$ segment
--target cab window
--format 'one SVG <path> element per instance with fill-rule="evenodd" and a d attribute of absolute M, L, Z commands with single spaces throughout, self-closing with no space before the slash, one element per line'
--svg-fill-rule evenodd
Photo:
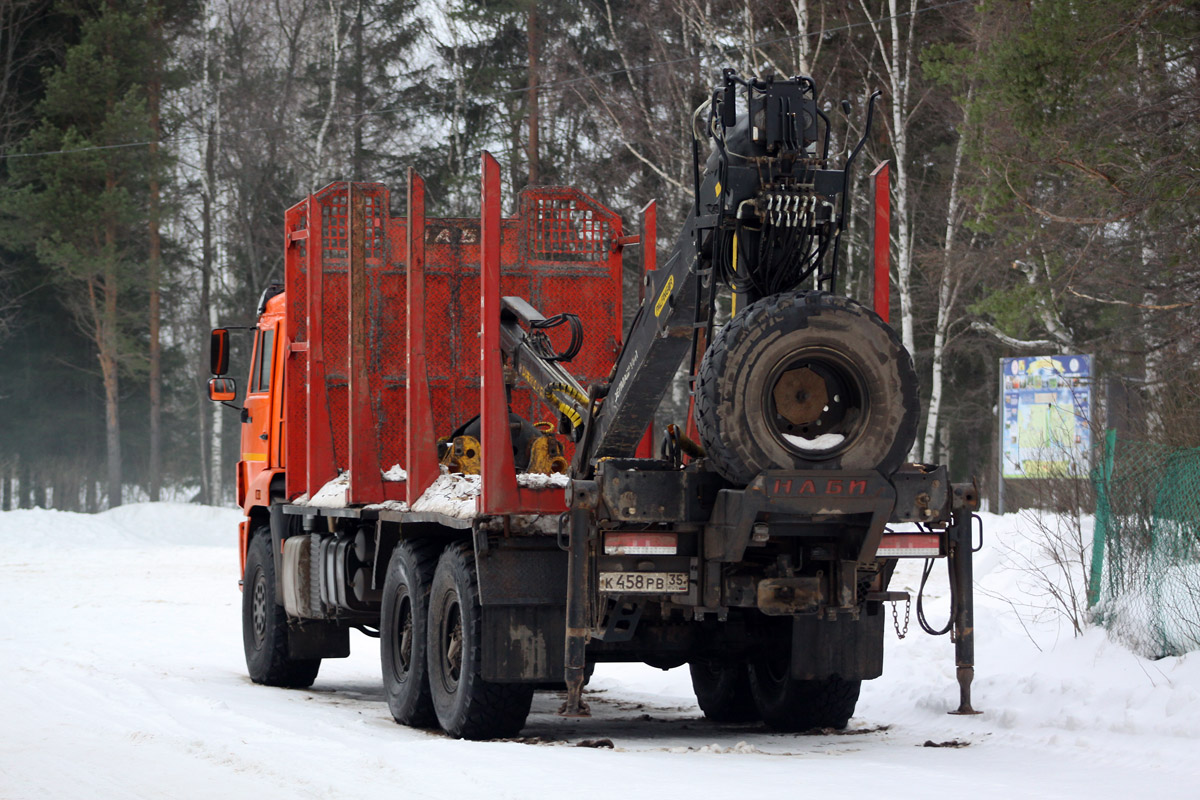
<path fill-rule="evenodd" d="M 255 366 L 255 371 L 257 379 L 254 383 L 254 391 L 261 392 L 269 392 L 273 362 L 273 351 L 274 329 L 269 329 L 260 332 L 260 340 L 257 347 L 258 355 Z"/>
<path fill-rule="evenodd" d="M 260 369 L 263 331 L 257 330 L 255 334 L 253 353 L 253 359 L 251 363 L 251 370 L 250 379 L 247 385 L 247 392 L 253 393 L 257 391 L 257 387 L 260 381 Z"/>

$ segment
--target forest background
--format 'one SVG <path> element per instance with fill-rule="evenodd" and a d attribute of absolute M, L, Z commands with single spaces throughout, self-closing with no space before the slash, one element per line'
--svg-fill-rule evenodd
<path fill-rule="evenodd" d="M 870 91 L 884 92 L 876 125 L 854 177 L 854 214 L 845 243 L 846 293 L 865 300 L 869 293 L 870 167 L 886 158 L 892 168 L 892 317 L 922 377 L 922 421 L 913 459 L 943 462 L 995 489 L 998 357 L 1065 352 L 1095 354 L 1097 425 L 1118 425 L 1135 437 L 1182 446 L 1199 446 L 1200 273 L 1195 254 L 1200 225 L 1200 3 L 1168 0 L 765 0 L 442 0 L 0 0 L 0 506 L 94 510 L 142 498 L 230 502 L 237 415 L 205 400 L 209 328 L 251 324 L 261 290 L 282 277 L 282 211 L 332 180 L 377 180 L 391 185 L 395 213 L 404 213 L 404 169 L 413 165 L 426 177 L 431 215 L 478 214 L 478 154 L 488 148 L 504 165 L 506 204 L 527 184 L 574 184 L 636 225 L 639 209 L 657 199 L 661 249 L 669 248 L 691 199 L 691 118 L 727 65 L 749 74 L 814 75 L 839 153 L 858 141 Z M 637 284 L 635 254 L 626 263 L 630 286 Z"/>

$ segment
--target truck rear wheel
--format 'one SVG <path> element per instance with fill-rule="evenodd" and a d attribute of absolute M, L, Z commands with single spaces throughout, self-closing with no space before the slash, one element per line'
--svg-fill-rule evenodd
<path fill-rule="evenodd" d="M 277 604 L 275 596 L 275 566 L 271 550 L 270 530 L 264 526 L 256 529 L 248 547 L 243 583 L 242 612 L 243 642 L 248 673 L 253 682 L 267 685 L 294 688 L 308 687 L 314 682 L 320 667 L 321 659 L 293 659 L 288 656 L 288 621 L 284 608 Z"/>
<path fill-rule="evenodd" d="M 516 736 L 524 725 L 529 712 L 535 687 L 531 684 L 504 684 L 485 681 L 482 677 L 482 616 L 476 571 L 472 551 L 467 544 L 452 544 L 442 553 L 433 576 L 429 604 L 429 620 L 427 644 L 429 683 L 438 721 L 444 731 L 455 738 L 484 739 Z"/>
<path fill-rule="evenodd" d="M 389 709 L 397 722 L 416 727 L 433 727 L 437 722 L 428 682 L 427 635 L 429 589 L 436 563 L 437 554 L 430 543 L 410 540 L 400 542 L 393 551 L 389 561 L 384 587 L 381 623 L 381 663 L 384 687 Z"/>
<path fill-rule="evenodd" d="M 875 469 L 889 475 L 903 462 L 915 439 L 919 414 L 916 373 L 911 358 L 894 331 L 875 314 L 853 300 L 820 292 L 793 292 L 769 296 L 751 305 L 724 326 L 704 355 L 696 389 L 695 421 L 710 463 L 717 472 L 732 482 L 743 486 L 766 469 Z"/>
<path fill-rule="evenodd" d="M 854 712 L 861 686 L 861 680 L 845 680 L 836 675 L 821 679 L 796 679 L 790 676 L 788 659 L 768 657 L 753 660 L 749 672 L 749 685 L 756 706 L 764 722 L 771 728 L 779 731 L 794 732 L 820 728 L 844 729 Z"/>
<path fill-rule="evenodd" d="M 699 705 L 706 718 L 719 723 L 740 723 L 758 721 L 760 717 L 750 690 L 747 666 L 744 661 L 697 660 L 689 663 L 693 688 Z"/>

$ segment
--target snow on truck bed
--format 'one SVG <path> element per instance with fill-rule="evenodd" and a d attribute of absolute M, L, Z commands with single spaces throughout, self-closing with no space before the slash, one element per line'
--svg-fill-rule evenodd
<path fill-rule="evenodd" d="M 974 700 L 983 717 L 948 717 L 957 700 L 952 643 L 920 634 L 914 617 L 909 635 L 901 641 L 888 628 L 884 676 L 865 684 L 857 712 L 846 734 L 776 735 L 754 725 L 714 725 L 700 718 L 685 668 L 663 672 L 639 665 L 600 665 L 586 695 L 595 715 L 590 721 L 557 719 L 560 694 L 540 692 L 521 741 L 474 743 L 398 726 L 390 720 L 379 679 L 378 642 L 354 632 L 351 659 L 327 661 L 311 690 L 283 690 L 251 685 L 242 662 L 236 542 L 238 511 L 178 504 L 142 504 L 91 516 L 43 510 L 0 512 L 0 603 L 7 613 L 0 629 L 0 798 L 208 798 L 242 795 L 260 798 L 555 798 L 797 796 L 908 798 L 1087 798 L 1195 797 L 1200 780 L 1200 654 L 1151 662 L 1133 655 L 1095 629 L 1078 638 L 1050 616 L 1019 618 L 1013 608 L 1042 602 L 1026 574 L 1006 568 L 1005 547 L 1036 556 L 1037 544 L 1024 538 L 1035 528 L 1016 516 L 985 516 L 987 544 L 976 560 L 978 668 Z M 927 590 L 927 614 L 936 626 L 947 611 L 945 571 L 938 566 Z M 892 587 L 917 589 L 919 560 L 900 569 Z M 608 739 L 613 749 L 576 745 Z"/>
<path fill-rule="evenodd" d="M 476 515 L 476 498 L 481 492 L 481 476 L 447 472 L 443 465 L 441 473 L 411 507 L 403 501 L 390 501 L 366 507 L 398 511 L 407 511 L 436 513 L 459 519 L 469 519 Z M 348 493 L 352 477 L 348 471 L 332 479 L 310 498 L 303 496 L 292 502 L 296 505 L 332 509 L 342 509 L 348 506 Z M 516 476 L 519 487 L 535 489 L 565 489 L 570 479 L 564 474 L 521 473 Z M 383 473 L 384 481 L 407 481 L 407 474 L 398 464 Z"/>

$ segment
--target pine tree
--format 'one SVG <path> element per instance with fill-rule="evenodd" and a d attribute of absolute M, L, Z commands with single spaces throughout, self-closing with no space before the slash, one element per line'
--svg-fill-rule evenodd
<path fill-rule="evenodd" d="M 1200 59 L 1200 12 L 1194 4 L 1153 3 L 1136 0 L 1098 0 L 1024 5 L 997 5 L 984 9 L 975 31 L 981 57 L 974 61 L 979 90 L 971 107 L 981 143 L 975 155 L 985 179 L 984 224 L 998 235 L 996 248 L 1014 268 L 993 279 L 990 294 L 975 307 L 1012 346 L 1031 339 L 1035 346 L 1069 346 L 1098 353 L 1102 369 L 1126 374 L 1146 390 L 1148 433 L 1156 437 L 1200 441 L 1193 377 L 1197 374 L 1195 308 L 1200 301 L 1200 281 L 1192 264 L 1200 240 L 1195 223 L 1200 207 L 1194 154 L 1200 118 L 1197 64 Z"/>
<path fill-rule="evenodd" d="M 37 108 L 42 120 L 21 144 L 25 154 L 45 154 L 13 160 L 9 165 L 14 188 L 2 200 L 9 241 L 20 242 L 37 256 L 70 316 L 93 346 L 103 385 L 108 506 L 122 503 L 121 376 L 135 362 L 127 293 L 143 290 L 145 201 L 148 183 L 145 143 L 149 136 L 145 95 L 147 30 L 140 3 L 128 9 L 110 1 L 91 15 L 81 14 L 80 41 L 66 52 L 63 63 L 48 76 L 45 96 Z"/>

